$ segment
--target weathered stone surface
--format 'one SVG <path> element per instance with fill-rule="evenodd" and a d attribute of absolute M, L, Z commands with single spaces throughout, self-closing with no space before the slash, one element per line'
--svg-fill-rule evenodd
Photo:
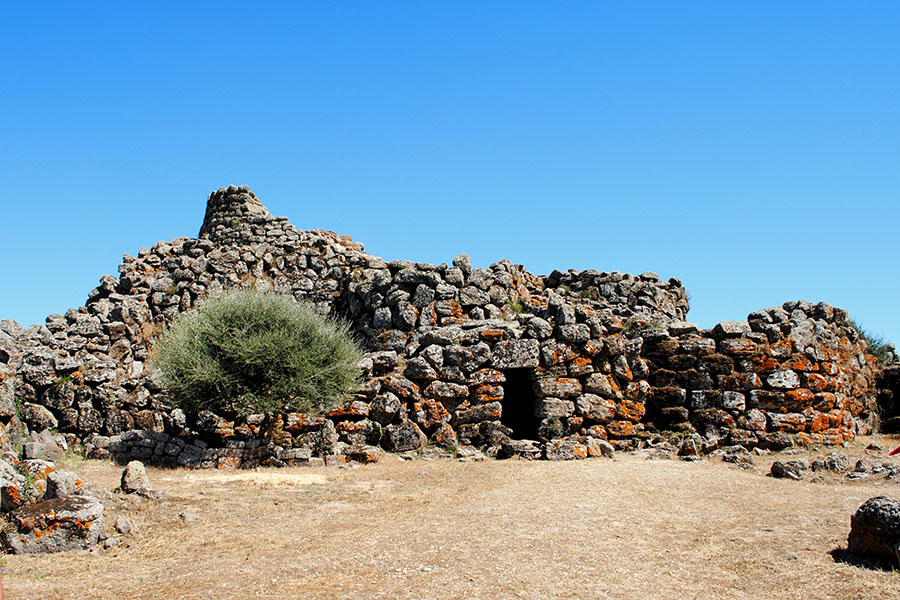
<path fill-rule="evenodd" d="M 427 397 L 433 398 L 439 400 L 460 400 L 469 396 L 469 388 L 464 385 L 440 381 L 434 381 L 424 390 L 423 394 Z"/>
<path fill-rule="evenodd" d="M 404 372 L 406 376 L 412 379 L 420 379 L 433 380 L 438 378 L 438 373 L 435 369 L 432 364 L 427 361 L 424 357 L 415 357 L 417 358 L 410 359 Z"/>
<path fill-rule="evenodd" d="M 382 425 L 386 425 L 392 422 L 401 412 L 401 404 L 396 395 L 389 392 L 378 396 L 371 402 L 369 409 L 369 417 Z"/>
<path fill-rule="evenodd" d="M 900 546 L 900 501 L 883 496 L 879 496 L 867 500 L 854 514 L 851 518 L 851 530 L 848 537 L 848 550 L 859 555 L 876 557 L 897 564 L 900 559 L 898 555 L 898 546 Z"/>
<path fill-rule="evenodd" d="M 553 417 L 558 418 L 566 417 L 570 416 L 574 413 L 575 409 L 573 402 L 564 400 L 557 398 L 546 397 L 538 400 L 535 406 L 534 413 L 536 417 L 543 418 Z"/>
<path fill-rule="evenodd" d="M 850 470 L 850 460 L 848 456 L 844 454 L 835 452 L 828 455 L 823 461 L 823 466 L 825 470 L 837 473 L 845 473 Z"/>
<path fill-rule="evenodd" d="M 20 508 L 10 513 L 9 518 L 15 530 L 2 533 L 2 540 L 7 549 L 14 554 L 33 553 L 47 553 L 89 548 L 97 543 L 104 524 L 103 505 L 98 499 L 90 496 L 70 496 L 48 500 Z"/>
<path fill-rule="evenodd" d="M 798 388 L 800 384 L 800 379 L 796 372 L 788 370 L 787 370 L 773 372 L 766 380 L 768 385 L 776 389 L 788 390 Z"/>
<path fill-rule="evenodd" d="M 57 498 L 65 498 L 71 496 L 78 496 L 87 495 L 87 491 L 85 483 L 74 473 L 69 471 L 56 470 L 47 475 L 44 499 L 49 500 Z"/>
<path fill-rule="evenodd" d="M 28 424 L 31 429 L 35 430 L 54 429 L 58 426 L 58 422 L 53 413 L 43 406 L 25 402 L 22 407 L 22 419 Z"/>
<path fill-rule="evenodd" d="M 797 480 L 802 479 L 805 472 L 810 469 L 810 463 L 805 459 L 797 459 L 788 461 L 776 461 L 772 464 L 770 474 L 776 478 L 787 478 Z"/>
<path fill-rule="evenodd" d="M 426 440 L 426 436 L 414 422 L 408 420 L 394 425 L 390 425 L 385 428 L 382 440 L 382 445 L 385 450 L 392 452 L 401 452 L 415 450 L 423 446 Z"/>
<path fill-rule="evenodd" d="M 120 488 L 124 493 L 129 494 L 134 493 L 142 496 L 151 497 L 155 497 L 155 492 L 152 490 L 145 466 L 139 461 L 131 461 L 126 466 L 122 474 Z"/>
<path fill-rule="evenodd" d="M 0 511 L 7 512 L 15 509 L 24 503 L 29 500 L 25 477 L 21 474 L 10 464 L 4 460 L 0 460 Z"/>
<path fill-rule="evenodd" d="M 750 333 L 750 325 L 745 321 L 722 321 L 713 328 L 713 334 L 721 338 L 739 337 Z"/>
<path fill-rule="evenodd" d="M 526 339 L 519 340 L 511 340 L 499 343 L 494 346 L 492 356 L 492 365 L 494 369 L 500 369 L 533 368 L 538 366 L 540 358 L 540 346 L 538 340 Z"/>
<path fill-rule="evenodd" d="M 350 446 L 345 452 L 344 455 L 349 460 L 365 464 L 377 463 L 383 455 L 383 451 L 379 448 L 373 446 L 361 445 Z"/>
<path fill-rule="evenodd" d="M 567 378 L 557 377 L 553 378 L 540 379 L 534 382 L 534 391 L 538 397 L 574 398 L 582 394 L 582 387 L 579 381 L 573 378 Z"/>
<path fill-rule="evenodd" d="M 455 412 L 454 419 L 457 425 L 494 421 L 500 419 L 502 412 L 502 405 L 498 402 L 491 402 L 493 403 L 482 404 L 463 410 Z"/>
<path fill-rule="evenodd" d="M 543 451 L 543 459 L 554 461 L 584 459 L 589 457 L 589 452 L 586 444 L 570 439 L 555 439 L 545 443 Z"/>

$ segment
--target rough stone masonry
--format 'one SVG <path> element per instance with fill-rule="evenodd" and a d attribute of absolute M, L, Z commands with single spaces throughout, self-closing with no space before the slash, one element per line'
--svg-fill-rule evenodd
<path fill-rule="evenodd" d="M 874 361 L 844 311 L 822 303 L 790 302 L 705 330 L 685 321 L 688 299 L 679 279 L 661 280 L 657 275 L 568 270 L 538 277 L 507 261 L 476 269 L 465 254 L 439 266 L 402 260 L 386 262 L 363 251 L 363 245 L 329 231 L 298 231 L 283 217 L 273 217 L 248 188 L 231 186 L 211 193 L 198 238 L 181 237 L 123 257 L 118 278 L 105 274 L 82 307 L 47 317 L 45 324 L 24 329 L 12 320 L 0 322 L 0 443 L 7 444 L 26 427 L 36 431 L 54 428 L 95 455 L 199 467 L 300 463 L 312 460 L 373 460 L 381 447 L 390 451 L 414 450 L 428 444 L 449 448 L 471 445 L 499 454 L 558 459 L 591 456 L 606 448 L 629 449 L 664 440 L 685 453 L 703 453 L 725 445 L 779 449 L 798 444 L 840 444 L 872 429 L 874 421 Z M 171 320 L 213 293 L 237 286 L 281 290 L 351 321 L 366 350 L 364 383 L 345 404 L 324 416 L 280 415 L 272 444 L 258 439 L 262 416 L 236 420 L 208 412 L 190 416 L 172 407 L 146 364 L 154 339 Z"/>

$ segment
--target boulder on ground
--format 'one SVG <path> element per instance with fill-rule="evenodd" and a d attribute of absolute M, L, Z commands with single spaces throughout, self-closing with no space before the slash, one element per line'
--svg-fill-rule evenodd
<path fill-rule="evenodd" d="M 63 498 L 78 495 L 87 495 L 86 487 L 83 481 L 73 472 L 60 470 L 56 470 L 48 474 L 44 499 L 48 500 L 56 498 Z"/>
<path fill-rule="evenodd" d="M 796 480 L 802 479 L 805 471 L 810 470 L 810 463 L 805 459 L 797 459 L 788 461 L 775 461 L 771 467 L 770 475 L 776 478 L 788 478 Z"/>
<path fill-rule="evenodd" d="M 367 464 L 375 463 L 379 461 L 383 455 L 383 451 L 379 448 L 367 445 L 355 445 L 348 448 L 344 453 L 347 460 Z"/>
<path fill-rule="evenodd" d="M 139 461 L 131 461 L 126 466 L 122 474 L 121 483 L 121 491 L 127 494 L 134 494 L 153 499 L 162 497 L 162 493 L 152 489 L 146 471 L 145 466 Z"/>
<path fill-rule="evenodd" d="M 103 515 L 104 507 L 98 499 L 90 496 L 68 496 L 70 497 L 52 499 L 19 508 L 9 514 L 9 520 L 15 530 L 2 533 L 2 542 L 9 551 L 16 554 L 29 553 L 48 553 L 89 548 L 97 543 L 103 528 L 104 519 Z"/>
<path fill-rule="evenodd" d="M 883 559 L 896 563 L 900 563 L 900 509 L 900 501 L 883 496 L 878 496 L 867 500 L 856 512 L 851 519 L 851 530 L 848 537 L 848 550 L 854 554 Z"/>

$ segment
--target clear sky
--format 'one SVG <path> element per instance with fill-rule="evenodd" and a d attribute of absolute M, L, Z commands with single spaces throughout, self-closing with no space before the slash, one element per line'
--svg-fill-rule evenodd
<path fill-rule="evenodd" d="M 200 230 L 207 193 L 226 184 L 248 184 L 275 215 L 287 216 L 297 228 L 323 228 L 350 235 L 377 256 L 440 263 L 466 251 L 479 267 L 507 257 L 538 274 L 569 268 L 679 276 L 692 295 L 690 319 L 706 327 L 797 298 L 844 307 L 868 329 L 900 343 L 898 247 L 900 168 L 900 4 L 893 2 L 516 2 L 169 2 L 137 3 L 5 2 L 0 9 L 0 182 L 4 188 L 0 234 L 0 316 L 28 325 L 81 304 L 103 273 L 115 274 L 123 253 Z"/>

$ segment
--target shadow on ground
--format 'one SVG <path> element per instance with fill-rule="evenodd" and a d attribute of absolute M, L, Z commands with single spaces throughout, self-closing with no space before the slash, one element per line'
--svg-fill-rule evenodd
<path fill-rule="evenodd" d="M 836 563 L 842 563 L 875 571 L 893 571 L 897 569 L 897 565 L 894 562 L 883 559 L 867 556 L 862 556 L 851 552 L 846 548 L 834 548 L 830 553 Z"/>

